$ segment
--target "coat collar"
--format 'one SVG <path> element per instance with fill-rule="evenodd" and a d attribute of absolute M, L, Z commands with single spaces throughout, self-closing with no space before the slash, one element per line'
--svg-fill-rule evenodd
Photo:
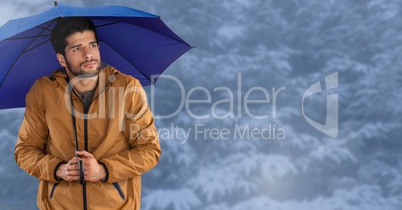
<path fill-rule="evenodd" d="M 115 81 L 115 77 L 120 73 L 118 70 L 111 66 L 105 63 L 101 63 L 101 69 L 99 73 L 98 86 L 97 84 L 96 90 L 94 96 L 94 98 L 106 89 L 111 83 Z M 60 87 L 66 90 L 68 85 L 69 79 L 66 72 L 65 68 L 64 67 L 56 70 L 49 76 L 49 79 L 55 83 L 57 87 Z M 102 83 L 104 84 L 99 84 Z"/>

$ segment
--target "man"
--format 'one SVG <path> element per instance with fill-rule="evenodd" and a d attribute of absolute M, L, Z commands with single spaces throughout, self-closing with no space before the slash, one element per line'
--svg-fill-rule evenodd
<path fill-rule="evenodd" d="M 90 19 L 79 17 L 75 18 L 61 18 L 53 29 L 51 36 L 51 42 L 56 52 L 56 56 L 62 68 L 58 69 L 49 77 L 43 77 L 36 81 L 26 96 L 26 107 L 25 116 L 19 131 L 19 138 L 15 148 L 15 158 L 19 166 L 28 173 L 40 179 L 38 192 L 37 203 L 39 209 L 53 210 L 62 209 L 74 210 L 81 209 L 131 209 L 136 210 L 140 209 L 141 175 L 155 166 L 158 162 L 161 152 L 156 129 L 154 125 L 153 117 L 146 101 L 145 93 L 137 79 L 119 72 L 114 68 L 101 63 L 98 38 L 96 28 Z M 80 175 L 84 180 L 80 181 Z"/>

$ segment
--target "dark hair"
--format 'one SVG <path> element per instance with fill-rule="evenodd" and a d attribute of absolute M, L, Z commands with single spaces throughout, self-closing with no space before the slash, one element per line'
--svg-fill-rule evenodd
<path fill-rule="evenodd" d="M 60 18 L 58 19 L 56 24 L 53 29 L 51 35 L 50 40 L 56 53 L 59 53 L 65 56 L 65 47 L 66 47 L 68 43 L 67 44 L 66 38 L 74 33 L 78 32 L 82 32 L 86 30 L 88 30 L 93 31 L 97 42 L 99 41 L 97 32 L 96 27 L 92 21 L 92 20 L 86 17 L 69 17 L 65 18 Z"/>

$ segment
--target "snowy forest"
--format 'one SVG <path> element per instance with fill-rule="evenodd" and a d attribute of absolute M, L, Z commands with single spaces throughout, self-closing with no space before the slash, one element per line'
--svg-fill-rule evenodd
<path fill-rule="evenodd" d="M 170 28 L 194 47 L 170 66 L 152 87 L 146 87 L 149 102 L 154 113 L 163 153 L 159 165 L 142 176 L 143 185 L 141 209 L 146 210 L 377 210 L 402 210 L 402 93 L 397 92 L 402 85 L 402 0 L 277 0 L 165 1 L 126 1 L 122 0 L 76 1 L 59 0 L 60 4 L 75 6 L 97 6 L 114 4 L 131 7 L 159 15 Z M 0 210 L 36 209 L 37 180 L 20 169 L 15 162 L 13 154 L 20 124 L 24 114 L 24 109 L 0 110 Z M 54 1 L 0 0 L 1 4 L 23 16 L 33 15 L 51 7 Z M 329 120 L 336 121 L 336 135 L 330 135 L 313 126 L 311 120 L 323 126 Z M 321 90 L 309 95 L 307 90 L 318 82 Z M 331 74 L 337 81 L 328 82 Z M 328 100 L 329 96 L 336 96 L 336 100 Z"/>

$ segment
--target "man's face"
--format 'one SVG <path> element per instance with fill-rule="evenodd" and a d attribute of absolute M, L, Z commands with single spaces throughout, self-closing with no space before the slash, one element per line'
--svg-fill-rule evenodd
<path fill-rule="evenodd" d="M 65 49 L 65 62 L 63 66 L 67 68 L 74 76 L 79 77 L 92 77 L 98 75 L 100 70 L 101 62 L 100 54 L 99 50 L 99 46 L 96 41 L 93 31 L 86 30 L 82 32 L 78 32 L 74 33 L 66 38 L 67 43 L 68 43 Z"/>

